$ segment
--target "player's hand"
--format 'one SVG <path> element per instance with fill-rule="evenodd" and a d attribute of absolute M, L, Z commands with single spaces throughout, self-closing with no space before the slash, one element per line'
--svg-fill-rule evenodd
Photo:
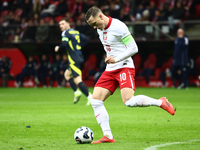
<path fill-rule="evenodd" d="M 182 71 L 181 73 L 181 70 L 177 70 L 177 74 L 181 75 Z"/>
<path fill-rule="evenodd" d="M 109 56 L 109 58 L 108 56 L 105 60 L 105 63 L 109 64 L 114 63 L 115 63 L 115 59 L 114 58 Z"/>
<path fill-rule="evenodd" d="M 64 73 L 61 69 L 60 74 L 60 75 L 64 74 Z"/>
<path fill-rule="evenodd" d="M 55 48 L 55 52 L 58 52 L 59 48 L 59 46 L 56 46 Z"/>

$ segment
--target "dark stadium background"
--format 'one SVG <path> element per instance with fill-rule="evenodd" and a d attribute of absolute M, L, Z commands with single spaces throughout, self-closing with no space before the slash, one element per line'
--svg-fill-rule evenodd
<path fill-rule="evenodd" d="M 30 12 L 26 14 L 28 5 L 25 6 L 25 0 L 0 0 L 0 17 L 1 21 L 0 30 L 0 57 L 7 54 L 12 55 L 12 48 L 20 50 L 26 59 L 30 56 L 35 56 L 40 59 L 41 55 L 44 54 L 50 55 L 54 58 L 55 54 L 54 49 L 55 46 L 60 44 L 61 40 L 59 28 L 57 23 L 62 17 L 66 17 L 68 12 L 72 14 L 70 18 L 71 27 L 76 29 L 87 36 L 91 41 L 82 50 L 86 62 L 91 54 L 95 54 L 97 60 L 96 67 L 97 71 L 104 52 L 103 47 L 98 38 L 96 31 L 89 26 L 87 24 L 84 20 L 83 16 L 87 9 L 95 4 L 101 8 L 105 14 L 108 14 L 109 16 L 118 18 L 120 16 L 120 11 L 125 12 L 125 16 L 119 18 L 121 20 L 128 26 L 138 46 L 139 50 L 138 54 L 141 56 L 141 60 L 140 69 L 142 70 L 143 65 L 149 54 L 154 53 L 157 59 L 156 64 L 157 69 L 161 68 L 163 63 L 165 63 L 169 58 L 173 56 L 174 44 L 174 40 L 176 37 L 176 32 L 179 27 L 183 28 L 189 39 L 189 58 L 193 58 L 198 70 L 198 74 L 189 78 L 191 86 L 199 86 L 198 81 L 198 76 L 200 72 L 199 64 L 200 54 L 200 2 L 197 0 L 164 0 L 160 1 L 156 0 L 141 0 L 143 1 L 135 0 L 136 1 L 128 0 L 111 0 L 107 1 L 103 0 L 83 0 L 85 1 L 77 0 L 49 0 L 49 4 L 45 5 L 44 1 L 40 1 L 41 5 L 41 10 L 29 9 Z M 35 40 L 31 41 L 24 40 L 21 33 L 26 31 L 27 24 L 26 25 L 21 22 L 25 16 L 27 23 L 30 20 L 34 21 L 34 25 L 37 29 L 39 25 L 39 20 L 44 19 L 46 25 L 53 27 L 54 30 L 50 30 L 48 38 L 44 41 L 40 41 Z M 174 24 L 174 28 L 170 29 L 168 19 L 164 18 L 157 19 L 155 16 L 151 17 L 151 12 L 158 10 L 163 13 L 161 7 L 167 6 L 167 7 L 172 9 L 171 15 L 173 15 L 173 10 L 176 10 L 176 2 L 180 2 L 182 7 L 185 11 L 179 22 Z M 50 4 L 54 4 L 58 9 L 55 14 L 52 15 L 48 14 L 47 16 L 41 15 L 42 10 L 47 8 Z M 144 84 L 144 79 L 139 77 L 140 78 L 136 78 L 136 86 L 149 86 L 151 85 Z M 89 86 L 93 86 L 93 75 L 84 79 Z M 10 80 L 10 86 L 14 86 L 15 78 L 15 73 L 14 75 L 10 72 L 11 75 Z M 155 75 L 151 78 L 153 82 L 160 82 L 160 78 Z M 61 10 L 64 2 L 67 7 L 64 12 L 58 11 Z M 36 12 L 39 18 L 36 23 L 33 17 Z M 34 2 L 28 0 L 30 4 L 30 8 L 34 8 Z M 143 5 L 143 10 L 139 10 L 139 5 Z M 143 12 L 146 10 L 150 11 L 142 14 L 144 16 L 141 16 L 141 11 Z M 15 16 L 18 16 L 19 20 L 16 24 Z M 19 34 L 16 28 L 20 28 L 21 32 Z M 151 5 L 155 5 L 155 9 L 151 9 Z M 53 24 L 50 26 L 50 20 L 53 20 Z M 64 54 L 64 51 L 60 51 L 59 54 Z M 160 86 L 160 84 L 154 84 L 153 86 Z M 116 10 L 111 7 L 115 5 Z M 17 55 L 12 57 L 18 57 Z M 170 78 L 168 78 L 169 82 Z"/>

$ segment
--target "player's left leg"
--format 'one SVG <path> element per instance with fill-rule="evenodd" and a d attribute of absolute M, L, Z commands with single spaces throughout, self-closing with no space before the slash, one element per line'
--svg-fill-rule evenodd
<path fill-rule="evenodd" d="M 172 115 L 174 115 L 175 111 L 173 105 L 169 103 L 167 99 L 164 97 L 159 98 L 161 99 L 155 99 L 144 95 L 140 95 L 134 96 L 134 90 L 130 88 L 125 88 L 121 89 L 121 94 L 123 102 L 126 106 L 131 107 L 136 107 L 138 106 L 143 107 L 152 106 L 156 106 L 160 107 L 168 112 Z"/>
<path fill-rule="evenodd" d="M 77 87 L 75 83 L 74 84 L 74 80 L 72 76 L 71 77 L 71 73 L 67 68 L 64 74 L 65 79 L 68 81 L 71 87 L 74 91 L 74 93 L 77 89 Z"/>
<path fill-rule="evenodd" d="M 70 70 L 72 75 L 74 79 L 75 84 L 79 86 L 80 90 L 86 95 L 88 100 L 86 104 L 86 105 L 90 105 L 90 101 L 92 97 L 92 95 L 89 91 L 88 88 L 82 80 L 82 73 L 80 67 L 81 69 L 81 65 L 78 63 L 74 63 L 76 64 L 70 64 Z"/>
<path fill-rule="evenodd" d="M 169 103 L 167 99 L 163 97 L 159 99 L 155 99 L 144 95 L 140 95 L 134 96 L 135 84 L 134 75 L 135 77 L 135 70 L 132 68 L 123 68 L 116 76 L 117 80 L 118 79 L 120 86 L 122 99 L 124 104 L 127 106 L 133 107 L 140 106 L 157 106 L 162 108 L 167 111 L 171 114 L 174 115 L 175 111 L 173 106 Z"/>
<path fill-rule="evenodd" d="M 74 93 L 74 104 L 75 104 L 79 101 L 81 96 L 82 96 L 82 94 L 80 90 L 78 90 L 77 86 L 74 81 L 74 79 L 71 75 L 71 73 L 67 68 L 64 74 L 65 79 L 69 82 L 71 88 L 73 89 Z"/>

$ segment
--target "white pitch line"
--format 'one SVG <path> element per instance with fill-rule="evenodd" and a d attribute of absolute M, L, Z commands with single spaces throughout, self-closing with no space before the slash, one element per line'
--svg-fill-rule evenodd
<path fill-rule="evenodd" d="M 192 142 L 200 141 L 200 139 L 195 139 L 193 140 L 181 142 L 176 142 L 168 143 L 157 145 L 151 146 L 147 148 L 143 149 L 146 150 L 155 150 L 160 147 L 163 147 L 171 145 L 180 144 Z"/>

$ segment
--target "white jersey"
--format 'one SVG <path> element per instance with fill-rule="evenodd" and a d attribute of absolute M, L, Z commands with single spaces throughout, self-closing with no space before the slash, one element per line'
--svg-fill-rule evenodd
<path fill-rule="evenodd" d="M 123 38 L 131 34 L 128 29 L 128 28 L 124 23 L 117 19 L 111 18 L 109 16 L 109 22 L 106 29 L 102 30 L 97 29 L 98 34 L 101 41 L 107 54 L 107 57 L 110 56 L 114 58 L 119 55 L 124 53 L 126 50 L 127 49 L 125 44 L 122 41 Z M 106 71 L 110 71 L 118 69 L 127 67 L 130 68 L 135 68 L 134 65 L 133 61 L 131 57 L 128 58 L 122 61 L 112 64 L 107 64 Z"/>

